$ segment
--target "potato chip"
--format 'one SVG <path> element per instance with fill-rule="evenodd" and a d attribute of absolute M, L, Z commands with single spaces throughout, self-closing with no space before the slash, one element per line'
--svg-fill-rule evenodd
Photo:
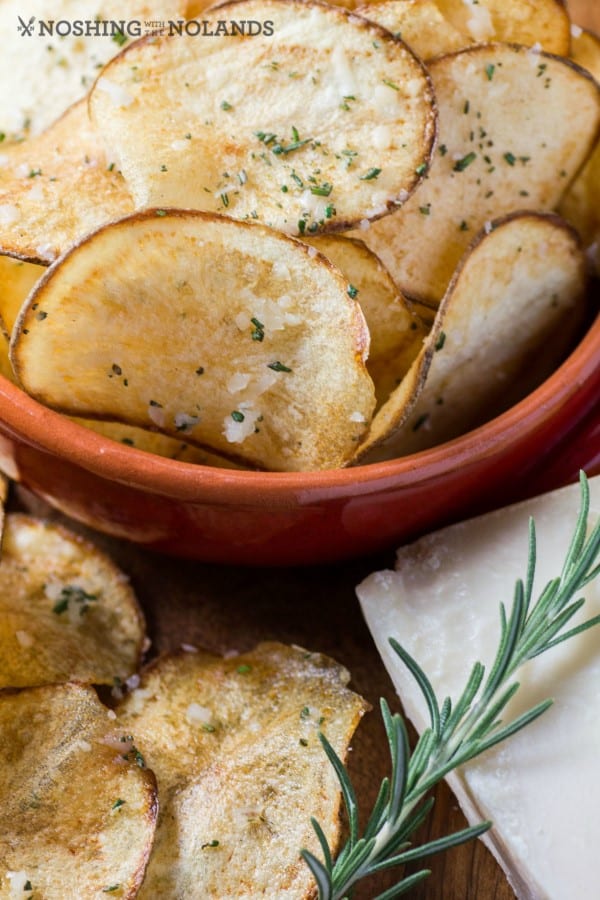
<path fill-rule="evenodd" d="M 600 241 L 600 142 L 597 141 L 594 151 L 577 177 L 560 204 L 560 213 L 576 227 L 586 246 L 592 247 L 591 256 L 596 266 L 596 271 L 600 273 L 600 256 L 597 245 Z M 589 32 L 582 31 L 575 34 L 572 44 L 572 56 L 575 62 L 587 69 L 596 79 L 600 81 L 600 39 Z"/>
<path fill-rule="evenodd" d="M 251 652 L 225 660 L 202 653 L 163 658 L 147 670 L 139 687 L 119 705 L 119 721 L 136 736 L 137 745 L 158 778 L 161 803 L 156 839 L 140 898 L 197 896 L 227 898 L 268 896 L 280 899 L 313 897 L 314 881 L 298 853 L 305 847 L 314 852 L 319 848 L 310 821 L 313 815 L 322 825 L 329 842 L 334 844 L 338 834 L 339 786 L 317 735 L 322 731 L 342 758 L 366 706 L 361 698 L 347 689 L 348 673 L 331 660 L 319 655 L 269 642 Z"/>
<path fill-rule="evenodd" d="M 567 56 L 570 45 L 570 23 L 567 11 L 559 0 L 386 0 L 361 7 L 356 11 L 400 36 L 425 60 L 479 43 L 493 41 L 504 41 L 530 46 L 535 45 L 550 53 Z"/>
<path fill-rule="evenodd" d="M 145 630 L 143 618 L 128 580 L 116 566 L 94 546 L 60 526 L 21 514 L 11 513 L 6 518 L 0 563 L 0 688 L 29 686 L 73 680 L 98 684 L 113 684 L 116 678 L 124 680 L 134 672 L 139 662 Z"/>
<path fill-rule="evenodd" d="M 438 55 L 462 49 L 475 41 L 466 38 L 464 34 L 452 25 L 442 12 L 438 0 L 382 0 L 382 2 L 369 2 L 357 8 L 357 13 L 380 25 L 399 37 L 405 42 L 423 59 L 429 60 Z"/>
<path fill-rule="evenodd" d="M 73 417 L 73 421 L 117 442 L 148 452 L 170 458 L 197 464 L 228 468 L 240 468 L 231 461 L 197 447 L 191 447 L 183 441 L 117 422 L 101 422 L 77 417 Z M 20 309 L 30 290 L 46 270 L 45 267 L 0 255 L 0 330 L 4 332 L 4 340 L 0 339 L 0 374 L 16 383 L 16 380 L 8 354 L 10 336 Z"/>
<path fill-rule="evenodd" d="M 356 290 L 356 297 L 365 316 L 371 339 L 367 369 L 374 382 L 378 402 L 382 402 L 398 384 L 407 372 L 421 348 L 428 329 L 403 298 L 380 260 L 362 241 L 337 235 L 320 235 L 306 241 L 323 253 L 341 270 L 348 281 Z"/>
<path fill-rule="evenodd" d="M 85 95 L 101 67 L 116 55 L 124 44 L 141 34 L 146 34 L 146 23 L 156 19 L 180 18 L 186 9 L 183 0 L 128 0 L 126 7 L 118 0 L 29 0 L 26 6 L 18 0 L 3 0 L 0 4 L 0 33 L 6 36 L 0 61 L 0 132 L 6 142 L 19 141 L 42 132 L 64 113 L 68 106 Z"/>
<path fill-rule="evenodd" d="M 135 897 L 142 881 L 153 838 L 157 811 L 155 779 L 133 750 L 131 740 L 122 741 L 92 688 L 74 684 L 38 687 L 0 694 L 0 897 L 10 900 L 17 897 L 62 900 L 66 898 Z"/>
<path fill-rule="evenodd" d="M 133 202 L 114 161 L 107 158 L 98 136 L 88 120 L 86 105 L 84 100 L 70 108 L 61 119 L 42 134 L 25 142 L 6 147 L 1 153 L 0 180 L 0 252 L 38 263 L 49 264 L 76 240 L 105 222 L 133 211 Z"/>
<path fill-rule="evenodd" d="M 416 452 L 453 438 L 488 419 L 521 398 L 550 374 L 567 352 L 581 327 L 586 283 L 584 257 L 575 234 L 558 216 L 523 212 L 495 222 L 491 229 L 480 234 L 461 262 L 436 317 L 435 326 L 407 378 L 373 421 L 371 432 L 360 453 L 362 462 L 371 462 Z"/>
<path fill-rule="evenodd" d="M 242 468 L 230 460 L 197 447 L 191 446 L 184 441 L 154 432 L 117 422 L 102 422 L 73 416 L 73 421 L 119 443 L 141 450 L 168 458 L 195 464 L 208 465 L 223 468 Z"/>
<path fill-rule="evenodd" d="M 461 257 L 473 236 L 491 220 L 519 209 L 553 210 L 592 148 L 600 121 L 600 92 L 590 75 L 570 62 L 516 45 L 481 45 L 437 59 L 430 64 L 440 112 L 440 144 L 427 180 L 403 208 L 358 234 L 379 255 L 401 290 L 429 303 L 438 304 Z"/>
<path fill-rule="evenodd" d="M 101 73 L 90 95 L 90 112 L 110 151 L 120 166 L 138 207 L 169 205 L 225 213 L 236 218 L 261 222 L 293 235 L 338 230 L 381 216 L 405 200 L 425 173 L 435 137 L 436 117 L 429 76 L 412 52 L 383 29 L 341 9 L 299 0 L 246 0 L 206 13 L 205 28 L 214 33 L 209 39 L 182 34 L 141 41 L 128 48 Z M 232 23 L 240 19 L 256 22 L 262 31 L 253 36 L 236 34 Z"/>
<path fill-rule="evenodd" d="M 0 315 L 8 334 L 10 335 L 21 307 L 29 292 L 45 272 L 45 267 L 9 257 L 0 255 Z"/>
<path fill-rule="evenodd" d="M 374 409 L 374 388 L 363 361 L 368 345 L 368 334 L 361 310 L 343 276 L 312 248 L 271 230 L 206 213 L 174 210 L 151 210 L 105 227 L 88 238 L 53 267 L 31 296 L 13 335 L 12 363 L 26 390 L 47 405 L 74 415 L 122 421 L 140 427 L 151 427 L 247 463 L 273 469 L 307 469 L 344 465 L 353 455 Z"/>

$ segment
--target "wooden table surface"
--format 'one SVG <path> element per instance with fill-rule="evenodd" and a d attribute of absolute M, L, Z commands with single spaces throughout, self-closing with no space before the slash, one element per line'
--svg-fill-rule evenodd
<path fill-rule="evenodd" d="M 352 687 L 367 698 L 375 709 L 364 718 L 354 740 L 349 766 L 364 810 L 369 806 L 388 767 L 385 738 L 377 709 L 378 699 L 385 696 L 394 710 L 400 706 L 361 615 L 353 588 L 372 570 L 393 566 L 393 554 L 335 566 L 287 570 L 228 568 L 171 559 L 151 554 L 120 541 L 95 535 L 91 536 L 128 572 L 146 613 L 154 653 L 177 647 L 183 642 L 195 643 L 219 654 L 230 649 L 245 650 L 264 640 L 274 639 L 297 644 L 329 654 L 347 666 L 352 674 Z M 431 859 L 432 877 L 409 893 L 412 900 L 511 900 L 514 896 L 501 870 L 481 842 L 473 842 Z M 423 840 L 458 830 L 466 824 L 450 791 L 443 784 L 437 791 L 433 815 L 419 835 Z M 593 0 L 571 0 L 569 5 L 576 22 L 600 29 L 600 4 Z M 388 876 L 355 891 L 355 900 L 370 900 L 392 882 Z M 42 504 L 34 502 L 35 511 L 47 510 Z"/>

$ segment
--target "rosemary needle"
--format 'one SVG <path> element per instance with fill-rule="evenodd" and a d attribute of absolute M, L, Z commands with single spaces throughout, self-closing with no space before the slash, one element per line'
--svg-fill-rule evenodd
<path fill-rule="evenodd" d="M 534 521 L 530 521 L 528 562 L 525 579 L 517 582 L 510 611 L 500 605 L 500 640 L 489 674 L 481 663 L 475 663 L 460 698 L 454 704 L 448 696 L 440 703 L 425 672 L 402 646 L 390 638 L 390 644 L 414 677 L 426 701 L 430 722 L 411 753 L 404 719 L 398 714 L 392 714 L 385 700 L 381 700 L 381 711 L 390 749 L 391 775 L 381 783 L 379 794 L 361 837 L 357 801 L 347 770 L 326 738 L 320 734 L 321 742 L 339 780 L 349 823 L 349 836 L 336 858 L 318 821 L 312 821 L 323 855 L 323 861 L 307 850 L 301 852 L 317 883 L 319 900 L 343 900 L 350 897 L 354 884 L 382 870 L 420 860 L 483 834 L 492 825 L 488 821 L 414 848 L 409 839 L 431 811 L 434 798 L 425 796 L 447 774 L 512 735 L 543 714 L 553 701 L 544 701 L 506 725 L 501 720 L 502 713 L 520 685 L 511 679 L 520 665 L 600 622 L 600 615 L 571 628 L 565 628 L 586 601 L 575 596 L 600 573 L 600 521 L 588 535 L 589 487 L 585 473 L 580 473 L 581 503 L 575 529 L 560 575 L 548 582 L 535 603 L 531 602 L 536 563 L 536 537 Z M 373 900 L 388 900 L 400 896 L 431 873 L 423 868 L 377 896 Z"/>

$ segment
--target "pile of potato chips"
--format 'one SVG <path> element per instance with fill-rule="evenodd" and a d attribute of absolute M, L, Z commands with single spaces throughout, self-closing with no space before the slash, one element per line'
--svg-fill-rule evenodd
<path fill-rule="evenodd" d="M 78 2 L 80 19 L 104 23 L 105 37 L 43 34 L 42 22 L 61 18 L 47 0 L 37 0 L 29 36 L 0 62 L 0 314 L 6 339 L 1 370 L 39 401 L 125 444 L 189 462 L 280 471 L 325 469 L 392 458 L 426 448 L 462 434 L 519 399 L 549 375 L 576 343 L 586 320 L 586 286 L 599 235 L 600 42 L 573 24 L 558 0 L 384 0 L 351 10 L 306 0 L 241 0 L 203 10 L 203 4 L 132 2 L 126 24 L 115 3 Z M 15 26 L 20 6 L 5 0 L 0 19 Z M 146 25 L 137 41 L 130 36 L 131 19 Z"/>
<path fill-rule="evenodd" d="M 111 896 L 123 898 L 273 896 L 295 898 L 312 896 L 312 874 L 299 855 L 304 847 L 318 853 L 319 845 L 310 820 L 316 817 L 332 845 L 338 837 L 340 792 L 333 767 L 328 765 L 319 737 L 322 732 L 342 757 L 367 705 L 346 687 L 349 676 L 344 668 L 321 655 L 274 643 L 259 645 L 253 652 L 222 659 L 187 645 L 138 672 L 142 649 L 147 645 L 144 620 L 127 578 L 95 547 L 60 526 L 16 512 L 5 519 L 0 575 L 0 897 L 54 900 Z"/>

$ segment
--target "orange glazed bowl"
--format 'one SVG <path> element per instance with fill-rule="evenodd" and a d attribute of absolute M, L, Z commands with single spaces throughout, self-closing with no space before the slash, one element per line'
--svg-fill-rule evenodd
<path fill-rule="evenodd" d="M 273 473 L 219 469 L 170 460 L 111 441 L 42 406 L 0 376 L 0 468 L 17 481 L 71 517 L 98 530 L 170 554 L 226 564 L 286 565 L 331 562 L 385 550 L 444 524 L 574 480 L 580 467 L 592 475 L 600 470 L 600 315 L 571 355 L 538 389 L 497 418 L 451 442 L 397 460 L 339 470 L 301 473 Z"/>

